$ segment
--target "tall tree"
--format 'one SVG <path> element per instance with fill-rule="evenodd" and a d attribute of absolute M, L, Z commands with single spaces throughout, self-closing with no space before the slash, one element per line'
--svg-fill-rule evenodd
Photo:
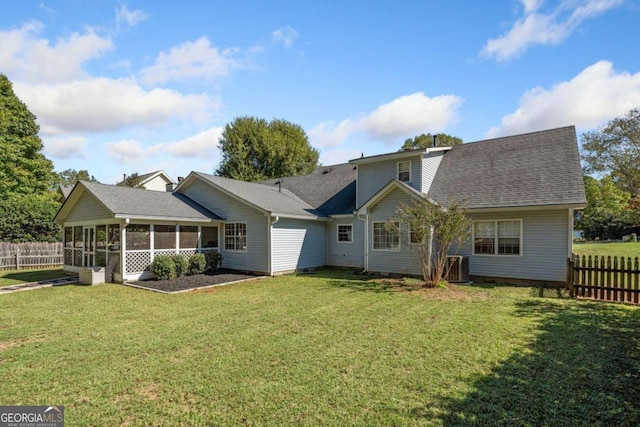
<path fill-rule="evenodd" d="M 14 93 L 12 84 L 4 74 L 0 74 L 0 199 L 5 199 L 14 195 L 45 194 L 51 191 L 56 181 L 56 176 L 53 170 L 53 163 L 42 154 L 43 145 L 38 135 L 39 127 L 36 122 L 36 117 L 29 111 L 27 107 Z"/>
<path fill-rule="evenodd" d="M 603 173 L 610 174 L 618 187 L 634 196 L 640 192 L 640 108 L 631 109 L 625 116 L 614 118 L 605 126 L 595 131 L 587 132 L 582 135 L 582 158 L 585 163 L 584 172 L 589 173 Z"/>
<path fill-rule="evenodd" d="M 240 117 L 226 125 L 219 142 L 219 146 L 222 151 L 222 160 L 216 172 L 220 176 L 247 181 L 257 181 L 280 177 L 306 174 L 312 172 L 318 165 L 319 152 L 310 145 L 307 135 L 301 126 L 281 119 L 275 119 L 269 122 L 261 118 L 249 117 Z"/>
<path fill-rule="evenodd" d="M 402 149 L 411 147 L 416 146 L 422 148 L 427 148 L 433 146 L 433 137 L 435 136 L 430 133 L 418 135 L 413 138 L 406 139 L 402 147 Z M 436 146 L 439 147 L 447 146 L 458 145 L 463 143 L 462 139 L 457 137 L 442 133 L 437 133 L 439 134 L 435 134 L 436 138 Z"/>
<path fill-rule="evenodd" d="M 58 202 L 52 199 L 48 194 L 42 195 L 31 194 L 25 195 L 19 194 L 6 199 L 0 199 L 0 241 L 17 243 L 37 241 L 48 242 L 60 241 L 60 227 L 52 221 L 60 206 Z"/>
<path fill-rule="evenodd" d="M 58 173 L 58 183 L 61 185 L 75 185 L 76 182 L 80 180 L 94 182 L 98 182 L 92 174 L 91 176 L 87 170 L 82 170 L 68 169 Z"/>
<path fill-rule="evenodd" d="M 630 197 L 629 193 L 622 191 L 615 185 L 612 177 L 607 176 L 599 180 L 585 175 L 584 180 L 587 206 L 581 213 L 575 228 L 582 230 L 584 238 L 589 240 L 600 239 L 604 240 L 613 239 L 619 239 L 629 231 L 636 223 L 638 214 L 629 203 Z"/>
<path fill-rule="evenodd" d="M 122 181 L 117 184 L 119 186 L 124 186 L 136 188 L 142 188 L 142 187 L 141 183 L 142 179 L 138 173 L 136 172 L 133 173 L 129 175 L 125 175 Z"/>

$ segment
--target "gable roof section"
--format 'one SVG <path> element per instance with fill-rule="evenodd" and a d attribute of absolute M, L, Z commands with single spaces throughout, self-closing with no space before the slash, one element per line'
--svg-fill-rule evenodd
<path fill-rule="evenodd" d="M 393 178 L 391 181 L 375 194 L 360 207 L 357 212 L 359 214 L 363 214 L 367 213 L 369 209 L 378 203 L 395 189 L 398 189 L 404 192 L 416 200 L 428 202 L 432 204 L 438 204 L 426 195 L 420 192 L 406 183 Z"/>
<path fill-rule="evenodd" d="M 211 185 L 229 196 L 234 198 L 258 210 L 272 215 L 285 217 L 307 219 L 314 219 L 325 217 L 325 215 L 284 187 L 280 192 L 277 186 L 266 185 L 258 183 L 248 182 L 197 172 L 193 172 L 178 186 L 177 191 L 182 187 L 187 186 L 192 179 L 198 178 Z"/>
<path fill-rule="evenodd" d="M 87 192 L 97 199 L 104 207 L 112 213 L 114 218 L 131 218 L 204 222 L 209 222 L 223 219 L 216 214 L 183 195 L 169 192 L 152 191 L 143 189 L 102 184 L 83 181 L 79 181 L 73 189 L 65 202 L 58 212 L 55 219 L 56 222 L 63 222 L 83 192 Z"/>
<path fill-rule="evenodd" d="M 283 189 L 287 189 L 314 208 L 327 215 L 352 214 L 355 209 L 357 167 L 349 163 L 318 167 L 312 173 L 301 176 L 294 176 L 268 180 L 260 183 L 277 188 L 279 180 Z"/>
<path fill-rule="evenodd" d="M 164 181 L 168 183 L 172 183 L 174 182 L 164 171 L 160 170 L 140 175 L 139 174 L 140 184 L 141 185 L 143 185 L 151 180 L 156 177 L 161 177 Z"/>
<path fill-rule="evenodd" d="M 429 197 L 442 204 L 456 200 L 471 209 L 511 207 L 544 206 L 563 206 L 584 207 L 586 202 L 576 136 L 575 127 L 566 127 L 464 144 L 455 146 L 444 156 L 428 193 Z"/>

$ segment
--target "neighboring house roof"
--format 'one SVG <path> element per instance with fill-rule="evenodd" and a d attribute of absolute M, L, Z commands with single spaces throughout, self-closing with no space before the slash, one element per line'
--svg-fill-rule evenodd
<path fill-rule="evenodd" d="M 218 215 L 183 195 L 170 192 L 162 192 L 122 186 L 109 185 L 83 181 L 79 181 L 76 185 L 56 216 L 55 220 L 61 223 L 69 213 L 75 202 L 85 191 L 92 195 L 108 210 L 112 213 L 115 218 L 126 218 L 167 219 L 188 221 L 209 222 L 213 220 L 223 220 Z"/>
<path fill-rule="evenodd" d="M 73 185 L 67 185 L 61 184 L 58 190 L 59 192 L 62 196 L 64 200 L 66 200 L 70 194 L 74 187 Z"/>
<path fill-rule="evenodd" d="M 278 216 L 307 218 L 312 219 L 325 216 L 324 214 L 285 188 L 279 190 L 278 186 L 268 185 L 231 179 L 198 172 L 194 172 L 180 185 L 186 185 L 192 176 L 196 176 L 213 185 L 226 194 L 265 212 Z"/>
<path fill-rule="evenodd" d="M 160 170 L 140 175 L 139 176 L 140 181 L 140 185 L 143 185 L 148 182 L 154 178 L 159 176 L 164 179 L 167 183 L 172 183 L 174 182 L 164 171 Z"/>
<path fill-rule="evenodd" d="M 469 209 L 557 205 L 569 205 L 582 208 L 586 203 L 575 129 L 571 126 L 561 128 L 457 145 L 444 155 L 429 191 L 429 197 L 442 204 L 456 200 Z"/>
<path fill-rule="evenodd" d="M 351 164 L 346 163 L 329 166 L 320 166 L 311 173 L 303 176 L 294 176 L 268 180 L 261 183 L 265 185 L 276 186 L 280 180 L 282 188 L 290 191 L 316 209 L 327 215 L 351 214 L 355 210 L 356 194 L 356 185 L 357 167 Z"/>

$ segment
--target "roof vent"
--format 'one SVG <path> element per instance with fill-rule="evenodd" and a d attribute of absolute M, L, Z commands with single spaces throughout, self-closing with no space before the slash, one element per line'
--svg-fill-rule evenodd
<path fill-rule="evenodd" d="M 322 174 L 326 174 L 330 172 L 331 172 L 332 169 L 330 168 L 326 169 L 322 172 Z"/>

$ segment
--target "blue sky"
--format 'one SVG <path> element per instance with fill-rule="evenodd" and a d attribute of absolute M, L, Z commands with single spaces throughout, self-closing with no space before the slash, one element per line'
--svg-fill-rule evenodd
<path fill-rule="evenodd" d="M 126 173 L 164 170 L 175 179 L 194 170 L 213 173 L 221 158 L 216 144 L 224 125 L 240 115 L 285 119 L 303 126 L 325 165 L 343 162 L 358 156 L 396 151 L 406 138 L 422 133 L 446 132 L 469 142 L 493 137 L 575 124 L 579 135 L 640 105 L 640 0 L 366 1 L 129 1 L 87 0 L 46 1 L 4 0 L 0 20 L 0 71 L 12 80 L 15 92 L 38 118 L 46 156 L 54 161 L 56 170 L 86 169 L 103 183 L 114 183 Z"/>

